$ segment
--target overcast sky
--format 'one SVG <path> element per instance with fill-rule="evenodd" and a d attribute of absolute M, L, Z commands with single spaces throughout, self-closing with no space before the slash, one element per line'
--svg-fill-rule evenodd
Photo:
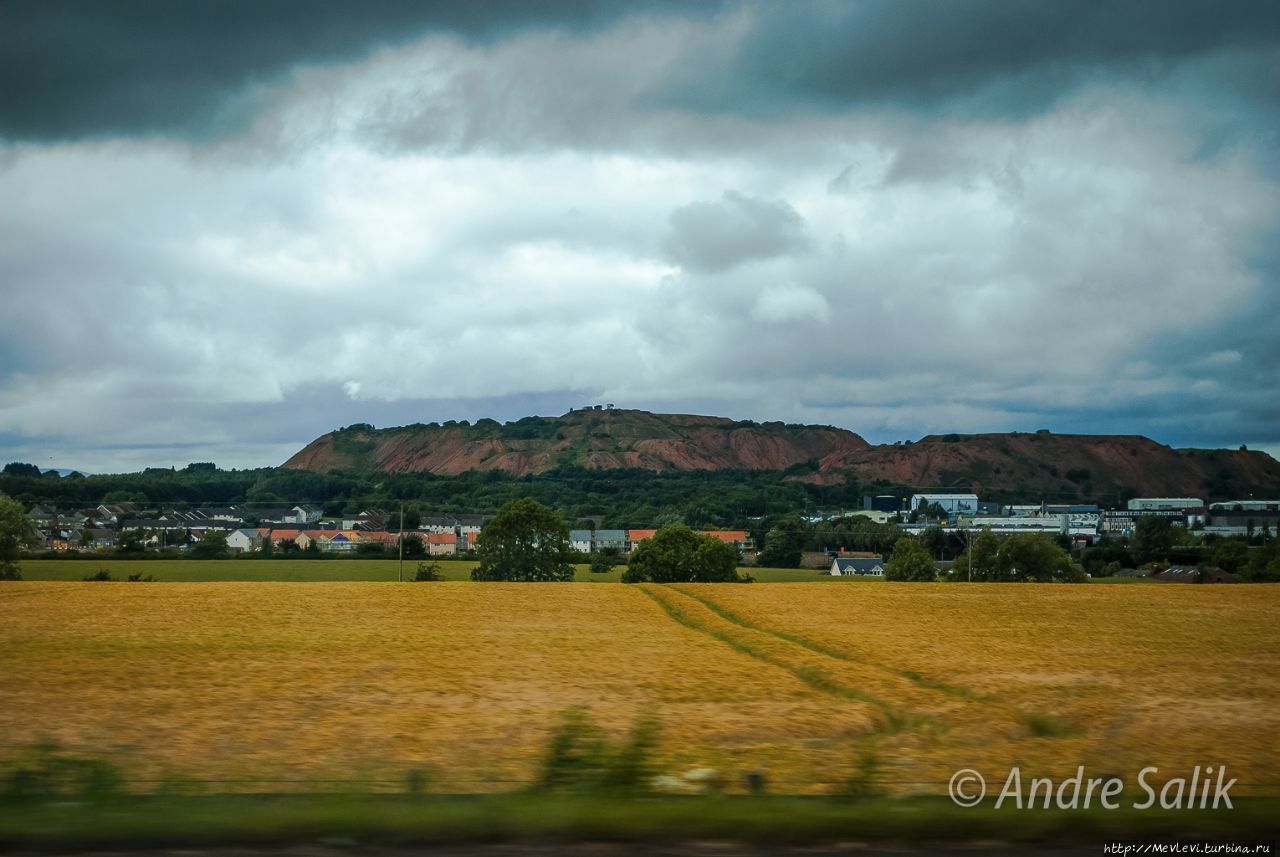
<path fill-rule="evenodd" d="M 277 464 L 320 433 L 357 421 L 380 425 L 558 413 L 589 403 L 845 426 L 878 443 L 943 431 L 1137 432 L 1176 446 L 1280 447 L 1280 5 L 1261 2 L 880 2 L 644 3 L 522 2 L 5 2 L 0 14 L 0 458 L 101 472 L 211 460 L 227 468 Z"/>

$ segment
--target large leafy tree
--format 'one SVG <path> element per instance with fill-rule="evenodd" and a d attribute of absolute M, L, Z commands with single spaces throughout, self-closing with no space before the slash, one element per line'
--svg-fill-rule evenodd
<path fill-rule="evenodd" d="M 702 536 L 683 524 L 671 524 L 659 529 L 653 537 L 642 542 L 631 554 L 627 569 L 622 576 L 622 581 L 627 583 L 648 582 L 663 583 L 686 582 L 733 582 L 741 580 L 737 572 L 737 553 L 731 546 L 717 539 Z"/>
<path fill-rule="evenodd" d="M 997 558 L 997 579 L 1038 582 L 1079 582 L 1085 579 L 1084 570 L 1073 562 L 1069 554 L 1050 537 L 1043 533 L 1023 533 L 1007 537 L 1000 546 Z"/>
<path fill-rule="evenodd" d="M 904 536 L 897 541 L 886 565 L 885 576 L 886 580 L 903 581 L 933 581 L 936 577 L 936 568 L 930 554 L 917 538 L 910 536 Z"/>
<path fill-rule="evenodd" d="M 201 536 L 198 542 L 191 547 L 190 554 L 193 558 L 210 559 L 221 559 L 226 558 L 231 554 L 227 545 L 227 534 L 221 531 L 210 529 Z"/>
<path fill-rule="evenodd" d="M 1140 562 L 1145 562 L 1163 559 L 1172 547 L 1180 541 L 1180 535 L 1171 519 L 1152 515 L 1141 515 L 1135 523 L 1132 544 Z"/>
<path fill-rule="evenodd" d="M 809 529 L 799 517 L 789 516 L 780 521 L 767 532 L 764 546 L 757 556 L 757 565 L 762 567 L 795 568 L 800 566 L 803 552 Z"/>
<path fill-rule="evenodd" d="M 472 579 L 478 581 L 570 581 L 574 574 L 572 563 L 575 553 L 570 546 L 568 526 L 559 512 L 528 497 L 506 503 L 483 528 L 477 541 L 476 551 L 481 561 L 472 573 Z"/>
<path fill-rule="evenodd" d="M 1224 539 L 1215 546 L 1212 556 L 1212 564 L 1234 574 L 1244 568 L 1249 560 L 1249 550 L 1245 543 L 1237 539 Z"/>
<path fill-rule="evenodd" d="M 0 580 L 13 580 L 22 579 L 18 562 L 22 546 L 31 540 L 32 532 L 30 522 L 22 505 L 16 500 L 4 494 L 0 494 Z"/>
<path fill-rule="evenodd" d="M 997 580 L 997 556 L 999 548 L 998 538 L 993 534 L 989 527 L 983 527 L 976 536 L 970 536 L 968 548 L 956 557 L 952 573 L 952 579 L 959 580 L 988 581 Z"/>

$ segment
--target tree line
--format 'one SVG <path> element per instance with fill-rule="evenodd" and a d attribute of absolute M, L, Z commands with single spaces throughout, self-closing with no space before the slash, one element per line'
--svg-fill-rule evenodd
<path fill-rule="evenodd" d="M 517 477 L 498 471 L 470 472 L 454 476 L 346 472 L 320 473 L 279 468 L 221 470 L 208 463 L 193 463 L 182 469 L 150 468 L 139 473 L 60 477 L 55 473 L 33 476 L 34 465 L 11 463 L 4 468 L 0 489 L 28 507 L 47 504 L 62 511 L 128 501 L 144 508 L 243 505 L 252 510 L 310 502 L 321 506 L 328 517 L 375 508 L 397 508 L 405 502 L 407 514 L 489 514 L 509 502 L 528 496 L 561 511 L 567 519 L 599 518 L 607 528 L 630 528 L 682 523 L 694 528 L 746 528 L 754 518 L 819 509 L 860 508 L 863 490 L 898 494 L 906 486 L 864 485 L 852 478 L 836 485 L 814 485 L 795 478 L 803 466 L 783 471 L 686 471 L 656 472 L 642 469 L 594 470 L 571 465 L 534 476 Z"/>

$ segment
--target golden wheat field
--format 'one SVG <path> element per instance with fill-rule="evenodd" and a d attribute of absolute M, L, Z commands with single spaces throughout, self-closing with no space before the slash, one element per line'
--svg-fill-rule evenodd
<path fill-rule="evenodd" d="M 836 583 L 639 587 L 614 584 L 336 583 L 11 583 L 0 588 L 0 759 L 13 759 L 38 742 L 55 741 L 67 750 L 109 755 L 140 785 L 201 780 L 220 790 L 397 786 L 410 769 L 425 769 L 433 789 L 508 790 L 531 780 L 563 711 L 581 706 L 610 738 L 620 739 L 642 715 L 659 719 L 658 770 L 673 773 L 710 767 L 735 784 L 747 771 L 764 771 L 777 791 L 828 792 L 875 760 L 875 779 L 893 793 L 940 792 L 955 769 L 969 766 L 999 777 L 1011 766 L 1063 777 L 1077 766 L 1130 779 L 1146 765 L 1178 777 L 1197 765 L 1227 765 L 1244 790 L 1280 792 L 1280 587 L 891 584 L 853 587 Z"/>

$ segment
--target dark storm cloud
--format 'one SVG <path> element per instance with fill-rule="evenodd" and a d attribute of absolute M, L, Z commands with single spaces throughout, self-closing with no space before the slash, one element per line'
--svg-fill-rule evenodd
<path fill-rule="evenodd" d="M 0 15 L 0 137 L 31 140 L 71 139 L 94 136 L 164 134 L 198 139 L 235 133 L 252 120 L 255 87 L 272 85 L 294 67 L 356 60 L 374 50 L 438 33 L 487 44 L 533 30 L 577 34 L 608 28 L 623 19 L 659 16 L 742 25 L 734 38 L 690 50 L 641 92 L 623 93 L 638 108 L 753 116 L 867 105 L 1024 115 L 1038 112 L 1075 87 L 1102 75 L 1157 81 L 1186 61 L 1227 56 L 1212 72 L 1231 90 L 1276 100 L 1280 89 L 1273 49 L 1280 37 L 1280 10 L 1270 0 L 1052 3 L 1006 0 L 889 2 L 713 3 L 680 4 L 655 0 L 631 4 L 593 0 L 496 0 L 480 3 L 398 0 L 279 0 L 263 3 L 192 0 L 172 3 L 117 0 L 89 3 L 10 1 Z M 590 75 L 577 77 L 582 87 L 591 87 Z"/>
<path fill-rule="evenodd" d="M 762 4 L 748 34 L 719 68 L 691 68 L 685 85 L 673 87 L 673 100 L 693 109 L 759 114 L 802 104 L 818 109 L 851 104 L 937 109 L 951 106 L 970 112 L 1019 116 L 1041 111 L 1065 93 L 1099 75 L 1159 79 L 1185 61 L 1225 52 L 1238 55 L 1219 71 L 1224 83 L 1246 93 L 1274 99 L 1280 91 L 1274 54 L 1257 59 L 1252 51 L 1273 49 L 1280 38 L 1280 7 L 1268 0 L 1223 3 L 1194 0 L 1048 3 L 1040 0 L 914 0 L 819 1 L 797 7 L 793 4 Z"/>
<path fill-rule="evenodd" d="M 280 0 L 264 3 L 211 0 L 102 0 L 85 3 L 9 0 L 0 11 L 0 137 L 34 140 L 159 133 L 198 137 L 226 132 L 241 126 L 252 106 L 239 101 L 249 87 L 270 82 L 299 63 L 323 63 L 355 59 L 379 47 L 411 40 L 427 32 L 451 33 L 469 39 L 491 39 L 533 27 L 554 27 L 572 31 L 597 27 L 628 13 L 628 6 L 597 0 L 487 0 L 481 3 L 452 0 Z M 652 1 L 645 8 L 665 8 L 672 4 Z"/>
<path fill-rule="evenodd" d="M 277 463 L 317 434 L 346 422 L 393 423 L 557 412 L 586 401 L 845 426 L 882 441 L 941 431 L 1068 430 L 1147 434 L 1171 443 L 1280 446 L 1280 341 L 1269 324 L 1280 312 L 1280 141 L 1275 6 L 1255 3 L 771 2 L 730 4 L 348 3 L 7 4 L 0 3 L 0 221 L 0 447 L 8 457 L 100 471 L 203 459 L 238 465 Z"/>

